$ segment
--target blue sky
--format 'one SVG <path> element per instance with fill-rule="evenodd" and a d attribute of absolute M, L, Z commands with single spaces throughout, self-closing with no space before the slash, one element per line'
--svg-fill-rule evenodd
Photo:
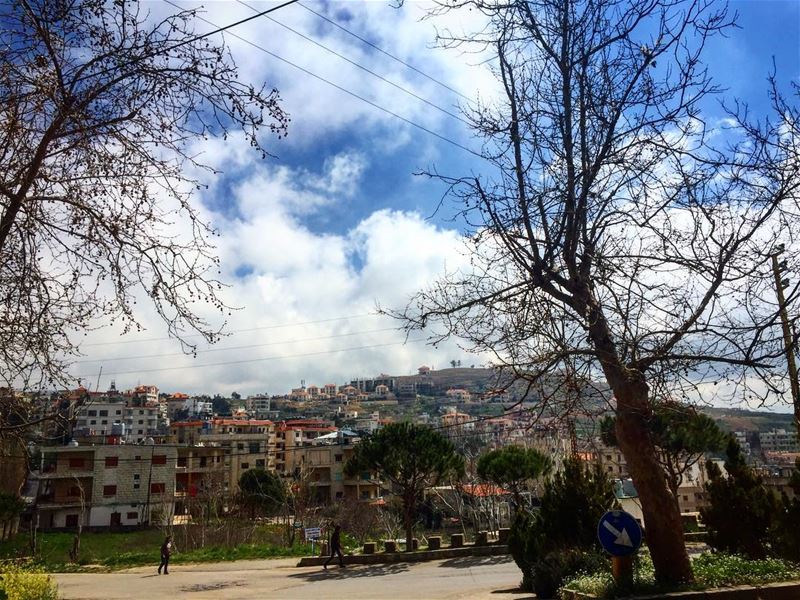
<path fill-rule="evenodd" d="M 448 207 L 431 218 L 444 190 L 439 183 L 412 174 L 431 165 L 457 175 L 485 168 L 480 160 L 303 73 L 234 38 L 226 37 L 245 78 L 277 87 L 292 118 L 288 139 L 267 141 L 277 159 L 259 161 L 238 137 L 197 145 L 205 160 L 223 172 L 217 177 L 201 174 L 210 187 L 197 198 L 221 233 L 219 249 L 231 304 L 242 307 L 227 319 L 232 336 L 198 358 L 180 357 L 177 342 L 163 338 L 165 330 L 151 314 L 142 315 L 146 332 L 125 337 L 125 346 L 110 345 L 119 333 L 106 329 L 89 336 L 80 374 L 93 375 L 104 364 L 103 387 L 114 378 L 119 388 L 150 381 L 167 391 L 223 393 L 283 392 L 301 381 L 320 384 L 386 372 L 403 375 L 423 364 L 443 366 L 452 359 L 480 365 L 490 357 L 469 357 L 454 340 L 437 350 L 419 343 L 403 345 L 404 334 L 385 330 L 397 324 L 370 314 L 376 305 L 397 306 L 447 268 L 456 268 L 465 261 Z M 757 113 L 767 109 L 766 80 L 774 55 L 783 87 L 800 80 L 800 2 L 793 0 L 751 0 L 730 2 L 741 27 L 710 43 L 705 57 L 715 81 L 727 88 L 726 98 L 742 97 Z M 470 28 L 478 24 L 474 14 L 452 15 L 448 21 L 419 21 L 427 5 L 409 1 L 399 10 L 379 1 L 304 2 L 469 97 L 491 96 L 494 84 L 486 67 L 474 66 L 481 58 L 432 48 L 435 25 Z M 461 144 L 478 149 L 478 143 L 464 125 L 385 84 L 266 20 L 259 19 L 234 30 L 243 37 Z M 276 18 L 451 111 L 460 97 L 335 29 L 296 4 L 272 14 Z M 237 2 L 205 2 L 204 17 L 222 26 L 253 13 Z M 176 9 L 157 0 L 146 3 L 154 17 Z M 176 353 L 169 358 L 125 360 L 125 356 Z M 714 102 L 705 107 L 710 119 L 722 115 Z M 275 2 L 248 2 L 261 11 Z M 226 351 L 225 347 L 251 345 L 251 349 Z M 189 0 L 180 6 L 195 7 L 201 3 Z M 198 32 L 212 28 L 200 21 Z"/>

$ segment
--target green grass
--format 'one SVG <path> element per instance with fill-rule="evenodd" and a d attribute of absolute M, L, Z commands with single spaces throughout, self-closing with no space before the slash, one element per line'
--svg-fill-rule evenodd
<path fill-rule="evenodd" d="M 695 577 L 695 583 L 686 586 L 667 588 L 656 583 L 652 563 L 648 553 L 644 552 L 635 566 L 633 594 L 655 594 L 686 590 L 699 590 L 740 585 L 756 585 L 800 579 L 800 566 L 779 559 L 749 560 L 742 557 L 716 553 L 705 553 L 691 561 Z M 614 598 L 616 594 L 616 587 L 609 571 L 590 574 L 582 574 L 565 583 L 564 587 L 603 598 Z"/>
<path fill-rule="evenodd" d="M 68 572 L 99 568 L 105 570 L 111 570 L 151 564 L 158 565 L 160 558 L 160 547 L 165 535 L 159 528 L 126 532 L 84 532 L 81 537 L 80 559 L 78 564 L 69 563 L 69 551 L 72 546 L 74 534 L 70 533 L 52 532 L 40 534 L 36 562 L 50 572 Z M 243 543 L 232 547 L 216 544 L 194 549 L 182 549 L 180 545 L 181 535 L 175 535 L 177 549 L 170 562 L 177 564 L 196 562 L 208 562 L 302 556 L 311 555 L 311 545 L 298 543 L 289 548 L 275 541 L 281 537 L 270 525 L 259 529 L 253 537 L 254 543 Z M 30 557 L 27 534 L 22 534 L 8 541 L 0 542 L 0 560 Z"/>

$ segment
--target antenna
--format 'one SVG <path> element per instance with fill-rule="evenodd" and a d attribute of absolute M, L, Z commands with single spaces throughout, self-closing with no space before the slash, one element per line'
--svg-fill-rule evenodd
<path fill-rule="evenodd" d="M 96 385 L 95 392 L 98 392 L 99 390 L 100 379 L 102 374 L 102 364 L 100 367 Z"/>

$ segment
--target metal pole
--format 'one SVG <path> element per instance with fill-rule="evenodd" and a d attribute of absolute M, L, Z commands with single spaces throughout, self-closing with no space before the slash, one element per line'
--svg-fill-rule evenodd
<path fill-rule="evenodd" d="M 775 281 L 777 297 L 779 304 L 779 310 L 782 326 L 785 353 L 787 362 L 795 420 L 795 426 L 800 436 L 800 380 L 798 380 L 798 371 L 794 354 L 794 344 L 793 337 L 788 315 L 785 296 L 784 295 L 781 280 L 777 253 L 773 253 L 771 257 L 773 273 Z"/>

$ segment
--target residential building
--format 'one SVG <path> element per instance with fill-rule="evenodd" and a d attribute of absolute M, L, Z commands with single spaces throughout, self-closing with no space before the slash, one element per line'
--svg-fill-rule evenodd
<path fill-rule="evenodd" d="M 72 445 L 60 447 L 42 447 L 41 470 L 34 476 L 40 480 L 36 503 L 40 526 L 45 529 L 60 529 L 81 526 L 93 528 L 138 526 L 144 524 L 170 524 L 174 510 L 175 476 L 177 453 L 176 448 L 156 445 L 142 446 L 117 445 L 97 446 Z"/>
<path fill-rule="evenodd" d="M 788 431 L 784 429 L 774 429 L 767 432 L 760 432 L 759 436 L 761 449 L 763 453 L 772 452 L 800 452 L 800 441 L 796 431 Z"/>

